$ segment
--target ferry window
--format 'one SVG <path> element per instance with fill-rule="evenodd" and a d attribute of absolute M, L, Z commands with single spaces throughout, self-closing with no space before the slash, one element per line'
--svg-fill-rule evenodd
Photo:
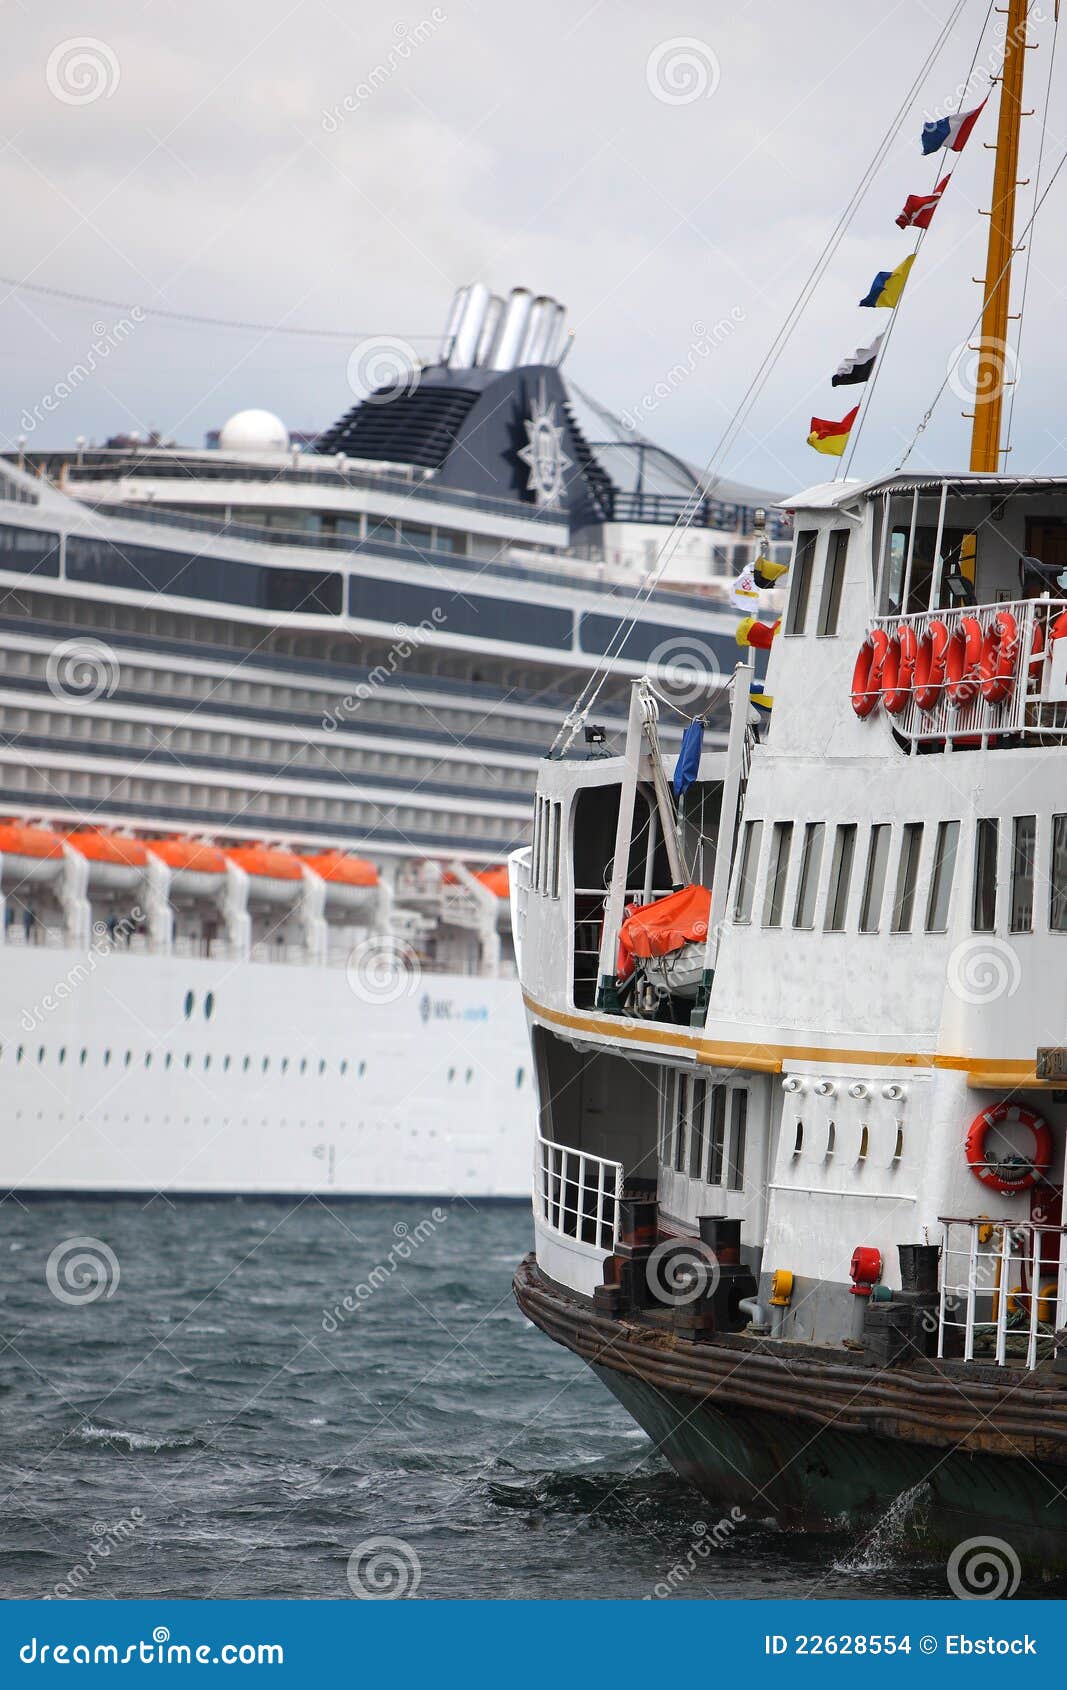
<path fill-rule="evenodd" d="M 782 923 L 785 893 L 794 824 L 790 822 L 779 822 L 774 824 L 772 836 L 771 861 L 767 884 L 763 918 L 763 925 L 767 927 L 780 927 Z"/>
<path fill-rule="evenodd" d="M 349 582 L 349 614 L 354 618 L 418 628 L 424 622 L 432 629 L 443 627 L 453 636 L 470 636 L 571 650 L 573 634 L 573 612 L 531 600 L 522 602 L 521 611 L 512 599 L 469 593 L 443 594 L 441 588 L 416 585 L 375 576 L 353 575 Z M 583 640 L 587 623 L 603 621 L 616 631 L 622 618 L 583 618 Z M 641 655 L 628 644 L 624 654 L 639 660 Z M 610 636 L 605 636 L 606 649 Z"/>
<path fill-rule="evenodd" d="M 871 827 L 860 920 L 860 932 L 865 933 L 876 933 L 879 929 L 882 905 L 886 880 L 891 839 L 891 829 L 889 824 L 878 824 Z"/>
<path fill-rule="evenodd" d="M 972 921 L 974 931 L 986 933 L 994 931 L 996 923 L 997 893 L 997 867 L 999 832 L 999 824 L 997 818 L 979 818 L 976 824 Z"/>
<path fill-rule="evenodd" d="M 1032 931 L 1036 834 L 1036 816 L 1015 817 L 1013 825 L 1012 869 L 1011 886 L 1011 932 Z"/>
<path fill-rule="evenodd" d="M 837 634 L 847 555 L 850 536 L 849 529 L 834 530 L 830 537 L 826 563 L 824 571 L 817 629 L 818 636 L 831 637 Z"/>
<path fill-rule="evenodd" d="M 714 1185 L 722 1185 L 725 1142 L 727 1089 L 720 1085 L 712 1088 L 712 1101 L 709 1140 L 709 1150 L 707 1183 Z"/>
<path fill-rule="evenodd" d="M 1053 816 L 1052 823 L 1051 877 L 1050 890 L 1050 929 L 1059 932 L 1067 931 L 1067 814 Z"/>
<path fill-rule="evenodd" d="M 661 1097 L 660 1161 L 666 1167 L 673 1166 L 673 1137 L 676 1120 L 676 1100 L 679 1077 L 675 1071 L 665 1071 L 663 1075 Z"/>
<path fill-rule="evenodd" d="M 793 922 L 795 928 L 813 928 L 815 919 L 815 908 L 825 835 L 825 823 L 809 823 L 805 825 L 799 880 Z"/>
<path fill-rule="evenodd" d="M 686 1107 L 688 1080 L 680 1077 L 678 1083 L 678 1109 L 675 1124 L 673 1168 L 679 1173 L 683 1172 L 687 1166 L 689 1133 L 689 1119 Z"/>
<path fill-rule="evenodd" d="M 759 857 L 762 838 L 763 822 L 759 820 L 746 822 L 742 845 L 737 884 L 734 915 L 737 922 L 750 922 L 755 891 L 755 875 Z"/>
<path fill-rule="evenodd" d="M 836 831 L 830 886 L 827 901 L 824 924 L 825 931 L 835 932 L 844 931 L 855 851 L 857 828 L 855 824 L 840 824 Z"/>
<path fill-rule="evenodd" d="M 909 823 L 904 826 L 893 905 L 891 928 L 894 933 L 905 933 L 911 931 L 922 846 L 924 823 Z"/>
<path fill-rule="evenodd" d="M 696 1179 L 702 1179 L 705 1143 L 705 1117 L 707 1097 L 707 1082 L 701 1078 L 692 1078 L 688 1081 L 689 1095 L 689 1134 L 690 1138 L 689 1177 Z"/>
<path fill-rule="evenodd" d="M 747 1112 L 748 1092 L 742 1088 L 732 1093 L 732 1116 L 728 1184 L 730 1190 L 743 1191 L 747 1122 Z"/>
<path fill-rule="evenodd" d="M 817 534 L 813 529 L 798 533 L 795 558 L 792 569 L 792 585 L 784 633 L 789 636 L 802 635 L 805 631 L 810 594 Z"/>
<path fill-rule="evenodd" d="M 949 907 L 960 827 L 959 821 L 939 823 L 926 914 L 926 932 L 943 932 L 947 930 Z"/>

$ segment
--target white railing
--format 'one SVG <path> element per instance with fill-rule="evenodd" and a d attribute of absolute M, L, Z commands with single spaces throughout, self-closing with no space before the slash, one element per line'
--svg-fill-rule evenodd
<path fill-rule="evenodd" d="M 1030 1369 L 1053 1355 L 1055 1333 L 1067 1323 L 1067 1227 L 1041 1222 L 941 1217 L 943 1236 L 938 1324 L 938 1358 L 958 1352 L 961 1334 L 964 1361 L 980 1360 Z"/>
<path fill-rule="evenodd" d="M 1052 701 L 1049 696 L 1055 643 L 1050 638 L 1050 629 L 1067 605 L 1067 601 L 1043 599 L 936 610 L 913 615 L 878 617 L 875 624 L 893 638 L 904 625 L 912 629 L 920 646 L 932 623 L 940 620 L 952 637 L 965 617 L 977 621 L 985 637 L 1001 611 L 1009 611 L 1017 623 L 1019 638 L 1013 685 L 1002 703 L 989 703 L 975 684 L 973 699 L 959 706 L 953 703 L 946 686 L 942 686 L 931 710 L 920 709 L 913 684 L 902 711 L 888 718 L 896 731 L 915 742 L 935 740 L 958 746 L 962 742 L 981 741 L 982 745 L 1012 734 L 1039 734 L 1057 738 L 1067 738 L 1067 701 Z M 1034 653 L 1035 626 L 1041 651 Z"/>
<path fill-rule="evenodd" d="M 623 1164 L 555 1143 L 538 1134 L 536 1141 L 533 1202 L 535 1217 L 555 1232 L 609 1253 L 613 1252 L 619 1236 L 619 1211 L 623 1185 Z"/>

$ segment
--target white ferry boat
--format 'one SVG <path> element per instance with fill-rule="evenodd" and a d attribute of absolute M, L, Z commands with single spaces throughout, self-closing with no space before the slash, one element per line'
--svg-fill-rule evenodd
<path fill-rule="evenodd" d="M 1046 1573 L 1067 1565 L 1067 1247 L 1062 1213 L 1067 1125 L 1067 476 L 1002 473 L 1005 361 L 1027 6 L 1012 0 L 1008 16 L 970 471 L 833 480 L 788 500 L 797 524 L 785 615 L 769 656 L 770 728 L 754 728 L 745 666 L 733 676 L 730 738 L 691 762 L 683 815 L 652 732 L 660 708 L 654 684 L 634 683 L 627 732 L 608 759 L 544 761 L 536 797 L 552 828 L 511 858 L 519 954 L 540 1102 L 534 1187 L 536 1252 L 517 1269 L 516 1297 L 532 1322 L 587 1361 L 676 1469 L 724 1509 L 813 1528 L 893 1520 L 898 1541 L 946 1550 L 956 1595 L 1012 1594 L 1025 1566 Z M 603 923 L 596 982 L 580 964 L 580 931 Z M 607 889 L 594 909 L 583 890 L 599 881 Z M 928 124 L 948 139 L 965 119 Z"/>
<path fill-rule="evenodd" d="M 559 368 L 565 345 L 563 308 L 518 288 L 503 302 L 478 283 L 457 295 L 436 363 L 397 372 L 305 451 L 268 412 L 241 412 L 203 452 L 139 442 L 14 454 L 0 472 L 0 936 L 0 1189 L 21 1191 L 524 1195 L 535 1104 L 509 925 L 505 858 L 525 836 L 537 761 L 574 686 L 607 664 L 596 720 L 605 733 L 620 725 L 625 685 L 651 661 L 663 687 L 691 685 L 692 666 L 736 651 L 729 581 L 757 545 L 759 493 L 703 485 L 680 461 L 637 436 L 589 442 Z M 644 592 L 636 623 L 629 612 L 654 548 L 681 508 L 696 516 L 673 583 Z M 788 522 L 773 515 L 768 530 L 784 542 Z"/>

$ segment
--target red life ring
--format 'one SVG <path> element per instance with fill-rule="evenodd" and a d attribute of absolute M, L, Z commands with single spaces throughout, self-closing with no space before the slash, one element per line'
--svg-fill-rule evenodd
<path fill-rule="evenodd" d="M 945 681 L 946 669 L 946 658 L 950 637 L 944 621 L 937 619 L 932 622 L 919 642 L 915 660 L 914 681 L 916 702 L 922 711 L 930 714 L 936 707 Z"/>
<path fill-rule="evenodd" d="M 1019 628 L 1014 616 L 1009 610 L 1000 610 L 986 633 L 980 663 L 980 688 L 983 699 L 988 703 L 998 704 L 1005 701 L 1014 690 L 1016 665 L 1019 646 Z"/>
<path fill-rule="evenodd" d="M 890 640 L 883 666 L 883 700 L 886 711 L 893 715 L 898 715 L 905 709 L 911 696 L 918 648 L 917 636 L 911 624 L 902 623 L 894 638 Z"/>
<path fill-rule="evenodd" d="M 1034 1186 L 1046 1175 L 1052 1164 L 1053 1148 L 1052 1133 L 1045 1119 L 1035 1112 L 1007 1102 L 1002 1102 L 976 1116 L 969 1128 L 965 1144 L 966 1163 L 979 1180 L 993 1189 L 1006 1194 L 1022 1192 Z M 1013 1156 L 998 1158 L 986 1149 L 986 1141 L 990 1133 L 1004 1121 L 1020 1124 L 1030 1129 L 1034 1138 L 1034 1151 L 1030 1159 Z"/>
<path fill-rule="evenodd" d="M 867 636 L 857 656 L 852 679 L 851 700 L 854 711 L 861 719 L 867 717 L 876 709 L 881 693 L 882 676 L 890 641 L 884 629 L 875 627 Z"/>
<path fill-rule="evenodd" d="M 972 703 L 978 695 L 980 683 L 980 666 L 984 644 L 983 630 L 974 617 L 962 617 L 950 637 L 946 658 L 946 682 L 949 699 L 956 709 L 961 709 Z"/>

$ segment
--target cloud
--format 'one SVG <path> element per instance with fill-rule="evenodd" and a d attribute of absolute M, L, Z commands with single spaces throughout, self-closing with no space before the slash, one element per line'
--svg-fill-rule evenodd
<path fill-rule="evenodd" d="M 950 0 L 902 0 L 874 12 L 841 0 L 771 11 L 753 1 L 715 16 L 705 6 L 547 1 L 536 9 L 468 0 L 386 13 L 371 5 L 267 0 L 251 9 L 157 0 L 140 13 L 92 22 L 72 3 L 12 13 L 8 19 L 10 78 L 0 165 L 9 274 L 142 304 L 220 316 L 398 334 L 431 351 L 455 287 L 478 276 L 502 291 L 520 282 L 566 300 L 576 337 L 569 373 L 616 412 L 633 407 L 687 351 L 696 322 L 711 326 L 742 308 L 744 321 L 655 412 L 655 437 L 702 462 L 745 388 L 946 16 Z M 267 405 L 296 429 L 326 425 L 348 406 L 348 344 L 240 334 L 147 321 L 34 437 L 47 445 L 153 424 L 191 444 L 243 405 Z M 917 144 L 924 112 L 947 105 L 970 64 L 984 7 L 974 0 L 937 64 L 730 461 L 720 467 L 757 483 L 789 488 L 822 474 L 804 445 L 810 413 L 834 415 L 829 375 L 841 357 L 869 336 L 873 314 L 856 308 L 875 271 L 896 264 L 912 243 L 893 223 L 906 194 L 926 187 L 932 173 Z M 994 102 L 966 155 L 917 265 L 884 366 L 857 467 L 872 474 L 894 465 L 979 309 L 989 181 Z M 1038 234 L 1020 371 L 1019 431 L 1011 468 L 1058 468 L 1064 236 L 1053 195 Z M 0 427 L 9 442 L 19 418 L 82 354 L 102 313 L 21 294 L 2 301 L 7 377 Z M 57 45 L 97 29 L 122 70 L 114 90 L 86 104 L 65 104 L 49 91 L 45 68 Z M 703 43 L 719 70 L 714 91 L 674 104 L 649 89 L 648 64 L 667 42 Z M 967 428 L 949 391 L 914 462 L 965 463 Z M 1032 104 L 1042 104 L 1045 54 L 1031 54 Z M 1038 123 L 1028 125 L 1026 174 L 1033 175 Z M 1050 131 L 1047 159 L 1057 160 L 1063 139 Z"/>

